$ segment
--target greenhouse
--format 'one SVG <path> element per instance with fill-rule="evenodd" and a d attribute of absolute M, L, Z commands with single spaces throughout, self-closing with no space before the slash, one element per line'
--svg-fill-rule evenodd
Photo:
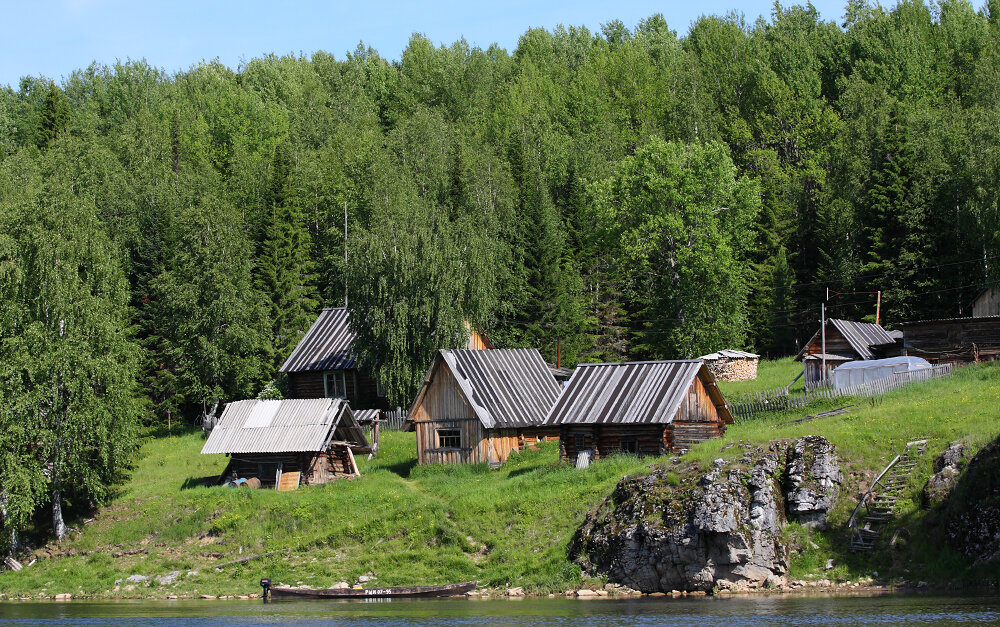
<path fill-rule="evenodd" d="M 891 377 L 896 374 L 917 371 L 931 368 L 931 364 L 922 358 L 916 357 L 902 356 L 882 359 L 850 361 L 839 366 L 833 371 L 833 389 L 840 389 Z"/>

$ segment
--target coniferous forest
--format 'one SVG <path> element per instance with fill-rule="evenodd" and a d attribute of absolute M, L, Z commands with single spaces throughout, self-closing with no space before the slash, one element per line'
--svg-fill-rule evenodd
<path fill-rule="evenodd" d="M 514 50 L 472 47 L 463 41 L 440 47 L 416 34 L 394 62 L 362 45 L 347 55 L 267 56 L 230 68 L 210 61 L 172 75 L 141 61 L 89 66 L 58 82 L 35 76 L 0 91 L 0 513 L 8 533 L 51 504 L 57 536 L 63 500 L 78 508 L 101 502 L 126 470 L 141 427 L 182 423 L 217 414 L 226 401 L 281 392 L 276 370 L 322 306 L 351 306 L 361 360 L 374 368 L 393 402 L 407 407 L 435 348 L 459 344 L 470 321 L 501 347 L 537 347 L 552 362 L 559 342 L 563 363 L 691 357 L 723 348 L 748 348 L 770 356 L 788 355 L 814 332 L 827 288 L 841 293 L 882 291 L 881 322 L 966 315 L 978 291 L 997 280 L 1000 232 L 1000 2 L 902 2 L 890 10 L 851 0 L 839 22 L 823 21 L 811 6 L 775 7 L 769 18 L 750 23 L 738 14 L 702 18 L 685 30 L 655 15 L 633 26 L 611 21 L 599 33 L 576 27 L 526 31 Z M 875 295 L 846 294 L 829 301 L 833 316 L 874 320 Z"/>

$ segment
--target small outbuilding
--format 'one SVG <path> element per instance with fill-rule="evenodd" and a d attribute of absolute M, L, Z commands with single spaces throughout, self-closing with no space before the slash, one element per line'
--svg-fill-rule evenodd
<path fill-rule="evenodd" d="M 546 416 L 544 425 L 560 427 L 560 457 L 571 461 L 581 456 L 589 459 L 598 459 L 618 452 L 642 455 L 660 455 L 670 450 L 683 451 L 704 440 L 721 436 L 734 420 L 712 374 L 701 360 L 684 360 L 589 364 L 578 365 L 567 387 Z"/>
<path fill-rule="evenodd" d="M 230 456 L 230 461 L 221 479 L 228 482 L 234 476 L 239 479 L 257 479 L 261 487 L 279 487 L 290 490 L 301 485 L 317 485 L 341 477 L 357 476 L 359 472 L 354 455 L 374 451 L 347 402 L 341 399 L 324 398 L 320 399 L 246 400 L 229 403 L 202 449 L 201 454 L 225 454 Z"/>
<path fill-rule="evenodd" d="M 524 431 L 537 429 L 559 394 L 560 388 L 539 352 L 533 349 L 496 349 L 492 350 L 439 350 L 409 411 L 409 418 L 416 435 L 418 462 L 422 464 L 439 463 L 503 463 L 512 452 L 524 449 Z"/>
<path fill-rule="evenodd" d="M 896 348 L 896 339 L 878 324 L 830 318 L 826 320 L 825 349 L 824 355 L 822 330 L 817 331 L 797 355 L 795 360 L 803 362 L 804 385 L 807 391 L 831 384 L 833 370 L 847 361 L 879 359 L 886 356 L 886 352 Z M 826 366 L 825 376 L 823 369 L 824 362 Z"/>
<path fill-rule="evenodd" d="M 991 286 L 981 292 L 975 300 L 972 306 L 972 316 L 976 318 L 989 317 L 1000 315 L 1000 286 Z"/>
<path fill-rule="evenodd" d="M 699 357 L 704 362 L 717 381 L 743 381 L 756 379 L 759 355 L 744 351 L 732 349 L 726 349 L 713 353 Z"/>
<path fill-rule="evenodd" d="M 853 361 L 841 364 L 833 372 L 832 385 L 834 389 L 841 389 L 874 381 L 889 378 L 898 373 L 905 373 L 932 368 L 931 364 L 922 358 L 901 356 L 888 358 L 872 360 Z"/>

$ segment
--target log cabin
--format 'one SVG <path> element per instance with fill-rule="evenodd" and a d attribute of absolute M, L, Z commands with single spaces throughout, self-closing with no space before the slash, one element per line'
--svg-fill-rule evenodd
<path fill-rule="evenodd" d="M 858 322 L 840 319 L 830 318 L 826 320 L 826 351 L 824 357 L 822 332 L 818 330 L 797 355 L 795 359 L 803 362 L 803 374 L 805 389 L 810 390 L 822 387 L 831 383 L 833 370 L 838 366 L 849 361 L 878 359 L 886 356 L 896 345 L 896 339 L 878 324 Z M 826 368 L 825 378 L 823 369 L 824 361 Z"/>
<path fill-rule="evenodd" d="M 322 310 L 319 316 L 278 371 L 288 376 L 288 398 L 345 398 L 354 408 L 391 410 L 382 387 L 372 374 L 359 366 L 355 358 L 354 345 L 356 334 L 350 329 L 350 314 L 348 308 L 328 308 Z M 468 348 L 481 350 L 493 347 L 486 335 L 466 323 L 469 334 Z"/>
<path fill-rule="evenodd" d="M 640 455 L 661 455 L 669 451 L 683 451 L 701 441 L 723 435 L 733 418 L 713 375 L 701 360 L 681 360 L 590 364 L 578 364 L 568 385 L 545 418 L 544 426 L 559 426 L 560 459 L 575 461 L 582 456 L 589 460 L 598 459 L 616 453 L 628 453 Z"/>
<path fill-rule="evenodd" d="M 898 325 L 902 331 L 902 354 L 922 358 L 933 364 L 956 364 L 999 360 L 1000 356 L 1000 316 L 981 316 L 977 317 L 942 319 L 905 322 Z"/>
<path fill-rule="evenodd" d="M 233 476 L 243 479 L 257 478 L 262 487 L 290 487 L 322 484 L 337 478 L 357 476 L 358 470 L 354 455 L 372 453 L 373 449 L 347 402 L 341 399 L 324 398 L 320 399 L 246 400 L 229 403 L 202 449 L 201 454 L 225 454 L 230 456 L 230 461 L 220 478 L 221 482 L 229 481 Z M 297 474 L 293 486 L 288 481 Z"/>
<path fill-rule="evenodd" d="M 561 389 L 538 351 L 533 349 L 496 349 L 487 351 L 467 350 L 438 350 L 409 412 L 409 417 L 416 436 L 418 462 L 422 464 L 439 463 L 486 463 L 497 465 L 505 461 L 512 452 L 523 450 L 525 445 L 523 430 L 538 428 Z"/>

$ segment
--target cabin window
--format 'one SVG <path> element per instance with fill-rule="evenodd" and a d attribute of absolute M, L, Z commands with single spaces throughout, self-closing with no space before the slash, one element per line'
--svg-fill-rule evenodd
<path fill-rule="evenodd" d="M 639 450 L 638 447 L 638 443 L 637 439 L 632 438 L 630 439 L 620 439 L 620 449 L 622 453 L 627 453 L 638 454 Z"/>
<path fill-rule="evenodd" d="M 376 382 L 376 393 L 379 398 L 384 398 L 386 395 L 384 386 L 381 381 L 377 379 Z"/>
<path fill-rule="evenodd" d="M 324 393 L 327 398 L 347 398 L 346 380 L 345 371 L 330 371 L 324 373 Z"/>
<path fill-rule="evenodd" d="M 575 437 L 575 447 L 578 452 L 586 448 L 585 435 L 581 434 L 577 434 Z"/>
<path fill-rule="evenodd" d="M 460 429 L 450 428 L 436 430 L 438 442 L 438 448 L 461 448 L 462 444 L 461 439 L 461 433 Z"/>

